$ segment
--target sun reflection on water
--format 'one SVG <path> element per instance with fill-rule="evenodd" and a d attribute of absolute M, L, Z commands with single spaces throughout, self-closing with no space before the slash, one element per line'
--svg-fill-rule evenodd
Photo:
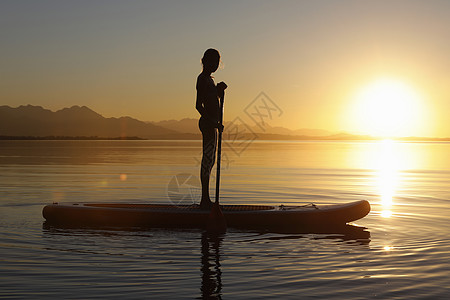
<path fill-rule="evenodd" d="M 377 176 L 378 190 L 380 194 L 382 208 L 381 217 L 388 218 L 392 216 L 392 211 L 393 199 L 399 183 L 400 177 L 400 171 L 398 151 L 395 151 L 395 142 L 391 140 L 380 141 L 379 150 L 379 155 L 376 168 L 377 170 Z"/>
<path fill-rule="evenodd" d="M 382 140 L 370 145 L 366 150 L 360 153 L 359 167 L 367 168 L 374 171 L 374 179 L 373 186 L 375 189 L 375 193 L 379 195 L 380 203 L 381 207 L 380 216 L 384 218 L 389 218 L 393 216 L 393 207 L 404 182 L 404 171 L 410 169 L 414 168 L 417 163 L 419 158 L 416 153 L 412 153 L 408 147 L 403 143 L 393 140 L 388 139 Z"/>
<path fill-rule="evenodd" d="M 384 251 L 388 252 L 394 249 L 393 248 L 392 246 L 384 246 L 383 250 L 384 248 Z"/>

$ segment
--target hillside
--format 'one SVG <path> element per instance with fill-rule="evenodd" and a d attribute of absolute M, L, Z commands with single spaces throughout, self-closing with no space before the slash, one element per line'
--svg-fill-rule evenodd
<path fill-rule="evenodd" d="M 158 138 L 164 138 L 168 136 L 177 136 L 178 132 L 155 125 L 137 120 L 130 117 L 110 118 L 106 118 L 87 107 L 74 106 L 70 108 L 65 108 L 54 112 L 39 106 L 26 105 L 13 108 L 6 106 L 0 106 L 0 136 L 23 136 L 44 137 L 53 136 L 90 137 L 115 138 L 119 137 L 123 138 L 132 137 L 149 138 L 153 139 Z"/>
<path fill-rule="evenodd" d="M 260 127 L 255 125 L 249 127 L 251 131 L 259 135 L 276 135 L 285 136 L 290 139 L 290 136 L 312 136 L 316 137 L 329 136 L 333 135 L 334 133 L 325 130 L 317 129 L 309 129 L 305 128 L 301 129 L 293 130 L 283 127 L 273 127 L 267 124 L 266 123 L 264 132 Z M 176 131 L 182 133 L 199 134 L 198 119 L 189 118 L 185 118 L 180 120 L 167 120 L 155 122 L 150 122 L 152 124 Z M 230 128 L 233 124 L 229 121 L 225 121 L 224 124 L 226 128 Z"/>

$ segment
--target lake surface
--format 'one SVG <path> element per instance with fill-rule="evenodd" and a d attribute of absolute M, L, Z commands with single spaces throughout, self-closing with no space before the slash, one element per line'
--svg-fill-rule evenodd
<path fill-rule="evenodd" d="M 136 231 L 96 229 L 64 229 L 45 226 L 41 213 L 44 205 L 54 202 L 84 202 L 191 203 L 199 200 L 199 163 L 202 145 L 196 141 L 0 141 L 0 299 L 58 298 L 63 299 L 215 299 L 444 299 L 450 294 L 450 143 L 401 143 L 389 141 L 371 142 L 283 142 L 258 141 L 224 144 L 221 181 L 221 204 L 274 204 L 341 203 L 363 199 L 370 201 L 373 209 L 368 216 L 356 222 L 355 226 L 365 227 L 364 234 L 287 234 L 229 229 L 223 237 L 213 238 L 196 229 L 144 229 Z"/>

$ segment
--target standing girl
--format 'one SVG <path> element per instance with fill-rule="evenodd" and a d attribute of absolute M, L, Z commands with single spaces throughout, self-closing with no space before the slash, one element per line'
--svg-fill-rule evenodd
<path fill-rule="evenodd" d="M 212 203 L 209 196 L 209 184 L 211 172 L 215 161 L 217 142 L 217 130 L 223 131 L 223 127 L 219 120 L 221 104 L 223 104 L 224 90 L 228 87 L 223 81 L 216 85 L 211 74 L 217 71 L 220 61 L 220 53 L 215 49 L 209 49 L 205 51 L 202 60 L 203 70 L 197 78 L 196 88 L 197 92 L 196 103 L 196 108 L 201 116 L 199 120 L 199 127 L 202 133 L 203 143 L 203 151 L 200 174 L 202 187 L 202 195 L 200 205 L 201 209 L 210 209 Z"/>

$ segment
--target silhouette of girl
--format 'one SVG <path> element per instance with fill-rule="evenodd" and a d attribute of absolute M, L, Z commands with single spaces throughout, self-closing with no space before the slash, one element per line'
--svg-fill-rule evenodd
<path fill-rule="evenodd" d="M 202 196 L 200 204 L 201 209 L 209 209 L 212 204 L 209 195 L 209 184 L 211 172 L 215 161 L 217 142 L 217 130 L 223 131 L 223 127 L 219 122 L 220 105 L 219 101 L 223 101 L 224 90 L 228 87 L 223 81 L 216 85 L 211 74 L 217 71 L 220 61 L 220 53 L 215 49 L 209 49 L 205 51 L 202 60 L 203 70 L 197 78 L 196 88 L 197 92 L 196 107 L 201 116 L 199 120 L 199 128 L 202 132 L 203 144 L 203 151 L 200 174 L 202 187 Z"/>

